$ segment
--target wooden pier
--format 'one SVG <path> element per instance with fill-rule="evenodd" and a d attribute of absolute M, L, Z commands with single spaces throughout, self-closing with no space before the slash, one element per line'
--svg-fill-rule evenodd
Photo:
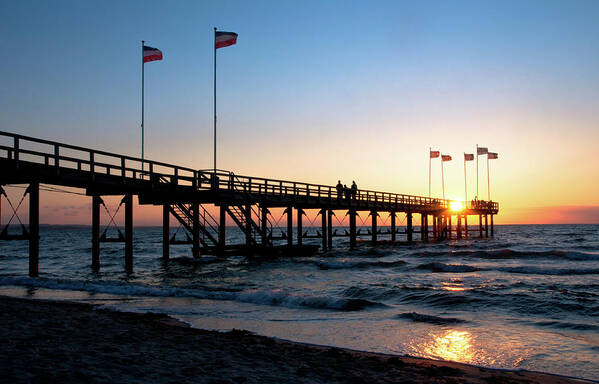
<path fill-rule="evenodd" d="M 39 262 L 39 198 L 40 184 L 82 188 L 92 200 L 92 269 L 100 269 L 100 244 L 104 241 L 122 241 L 125 245 L 125 270 L 133 270 L 133 196 L 137 196 L 140 204 L 163 206 L 163 258 L 168 259 L 171 244 L 190 243 L 193 256 L 198 257 L 205 252 L 223 254 L 232 249 L 241 249 L 246 253 L 270 253 L 282 247 L 294 249 L 305 247 L 304 239 L 319 238 L 321 251 L 327 251 L 333 247 L 333 237 L 348 237 L 350 247 L 355 247 L 359 238 L 367 235 L 373 244 L 383 241 L 397 244 L 405 234 L 404 242 L 415 242 L 414 234 L 419 234 L 421 242 L 494 236 L 493 216 L 498 213 L 499 203 L 488 201 L 461 202 L 461 209 L 456 209 L 449 200 L 359 189 L 353 196 L 338 196 L 335 186 L 236 175 L 228 171 L 198 170 L 41 139 L 0 131 L 0 186 L 14 184 L 26 184 L 29 198 L 29 226 L 20 235 L 8 234 L 7 229 L 0 224 L 0 241 L 20 239 L 29 241 L 29 276 L 38 276 Z M 108 239 L 100 235 L 100 218 L 101 196 L 123 196 L 122 204 L 125 208 L 125 234 L 114 239 Z M 244 244 L 227 244 L 226 217 L 231 219 L 245 235 Z M 317 210 L 321 220 L 321 226 L 313 234 L 302 224 L 307 210 Z M 176 240 L 170 236 L 170 218 L 172 214 L 187 232 L 186 240 Z M 271 211 L 274 207 L 284 209 L 287 225 L 281 229 L 274 226 Z M 349 228 L 334 228 L 333 218 L 339 210 L 349 216 Z M 366 214 L 370 220 L 370 228 L 365 232 L 356 225 L 360 213 Z M 380 229 L 378 219 L 381 214 L 389 214 L 390 226 L 387 230 Z M 398 227 L 397 220 L 400 215 L 405 215 L 405 229 Z M 479 216 L 477 225 L 468 225 L 468 216 Z M 219 214 L 212 215 L 205 205 L 216 205 Z M 297 215 L 294 237 L 293 215 Z M 415 219 L 421 222 L 416 226 Z M 456 224 L 452 225 L 453 216 Z"/>

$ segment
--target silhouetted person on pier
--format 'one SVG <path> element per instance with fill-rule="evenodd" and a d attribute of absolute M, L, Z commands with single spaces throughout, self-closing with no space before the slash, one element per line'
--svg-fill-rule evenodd
<path fill-rule="evenodd" d="M 352 180 L 351 191 L 351 196 L 352 200 L 354 200 L 356 199 L 357 191 L 357 185 L 354 180 L 353 182 Z"/>
<path fill-rule="evenodd" d="M 337 194 L 337 198 L 340 200 L 343 196 L 343 190 L 344 188 L 339 179 L 338 182 L 336 186 Z"/>
<path fill-rule="evenodd" d="M 349 200 L 350 200 L 351 192 L 349 188 L 348 189 L 347 185 L 344 185 L 343 188 L 344 194 L 346 199 Z"/>

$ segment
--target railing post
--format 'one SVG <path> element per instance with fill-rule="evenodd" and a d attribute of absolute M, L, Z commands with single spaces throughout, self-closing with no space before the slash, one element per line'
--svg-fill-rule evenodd
<path fill-rule="evenodd" d="M 121 176 L 124 183 L 126 176 L 126 161 L 124 157 L 121 157 Z"/>
<path fill-rule="evenodd" d="M 18 168 L 19 156 L 19 139 L 16 135 L 14 138 L 14 159 Z"/>
<path fill-rule="evenodd" d="M 92 181 L 96 178 L 94 176 L 95 168 L 94 170 L 95 165 L 94 160 L 94 152 L 92 151 L 90 151 L 90 173 Z"/>
<path fill-rule="evenodd" d="M 59 146 L 60 145 L 56 144 L 54 146 L 54 157 L 56 173 L 58 174 L 59 172 Z"/>

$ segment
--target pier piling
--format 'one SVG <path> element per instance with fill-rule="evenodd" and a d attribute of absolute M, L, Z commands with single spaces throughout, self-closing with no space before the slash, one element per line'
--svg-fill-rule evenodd
<path fill-rule="evenodd" d="M 323 251 L 327 251 L 327 218 L 326 209 L 321 209 L 320 213 L 322 221 L 322 229 L 321 227 L 322 235 L 322 249 Z"/>
<path fill-rule="evenodd" d="M 131 273 L 133 270 L 133 201 L 132 194 L 129 193 L 124 196 L 125 204 L 125 269 L 127 273 Z"/>
<path fill-rule="evenodd" d="M 482 238 L 483 236 L 482 218 L 482 215 L 479 215 L 479 237 Z"/>
<path fill-rule="evenodd" d="M 293 208 L 294 207 L 290 206 L 286 208 L 287 224 L 287 243 L 288 247 L 292 247 L 293 245 L 293 234 L 292 236 L 293 230 L 293 221 L 292 223 L 293 215 Z"/>
<path fill-rule="evenodd" d="M 302 222 L 304 213 L 302 209 L 298 207 L 297 212 L 297 242 L 298 246 L 302 246 L 303 234 L 303 224 Z"/>
<path fill-rule="evenodd" d="M 32 182 L 29 186 L 28 190 L 29 196 L 29 277 L 39 277 L 39 182 Z"/>
<path fill-rule="evenodd" d="M 163 252 L 163 260 L 169 260 L 170 256 L 170 215 L 169 208 L 167 204 L 163 204 L 163 213 L 162 217 L 163 225 L 163 236 L 162 240 Z"/>
<path fill-rule="evenodd" d="M 228 206 L 221 204 L 219 208 L 219 216 L 218 239 L 218 253 L 223 254 L 225 249 L 226 243 L 226 218 Z M 263 209 L 263 215 L 264 213 L 264 207 Z M 265 241 L 263 238 L 263 244 Z"/>
<path fill-rule="evenodd" d="M 391 225 L 391 242 L 394 243 L 395 243 L 396 239 L 396 214 L 393 210 L 391 213 L 390 211 Z"/>
<path fill-rule="evenodd" d="M 373 245 L 376 245 L 377 239 L 377 217 L 378 215 L 376 211 L 371 211 L 371 217 L 372 221 L 371 228 L 371 234 L 372 240 L 371 240 Z"/>
<path fill-rule="evenodd" d="M 330 209 L 328 209 L 328 215 L 327 236 L 327 241 L 328 249 L 332 251 L 333 245 L 333 211 Z"/>
<path fill-rule="evenodd" d="M 92 270 L 97 272 L 100 268 L 100 205 L 102 200 L 97 194 L 92 197 Z"/>
<path fill-rule="evenodd" d="M 406 228 L 407 234 L 407 240 L 408 242 L 412 242 L 413 240 L 413 229 L 412 218 L 413 220 L 412 214 L 413 213 L 409 212 L 407 214 L 407 230 Z"/>
<path fill-rule="evenodd" d="M 357 214 L 355 210 L 350 210 L 349 213 L 350 233 L 350 248 L 354 248 L 356 245 L 356 216 Z"/>

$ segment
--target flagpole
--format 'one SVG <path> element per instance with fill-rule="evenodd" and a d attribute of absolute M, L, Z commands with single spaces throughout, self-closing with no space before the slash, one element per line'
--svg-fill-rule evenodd
<path fill-rule="evenodd" d="M 487 168 L 488 184 L 488 199 L 490 202 L 490 186 L 489 169 L 489 156 L 487 153 Z"/>
<path fill-rule="evenodd" d="M 478 199 L 479 189 L 479 185 L 478 178 L 479 174 L 478 167 L 478 158 L 479 154 L 478 147 L 478 143 L 476 146 L 476 166 L 476 174 L 477 186 L 476 199 Z"/>
<path fill-rule="evenodd" d="M 429 181 L 428 196 L 430 199 L 431 195 L 431 153 L 432 147 L 429 147 Z"/>
<path fill-rule="evenodd" d="M 142 163 L 141 161 L 142 169 L 142 179 L 144 176 L 144 81 L 144 70 L 145 66 L 144 61 L 144 47 L 146 41 L 142 40 L 142 76 L 142 93 L 141 116 L 141 155 Z"/>
<path fill-rule="evenodd" d="M 441 157 L 442 173 L 442 180 L 443 196 L 443 200 L 445 200 L 445 196 L 444 183 L 444 174 L 443 170 L 444 166 L 443 156 L 441 153 Z"/>
<path fill-rule="evenodd" d="M 465 188 L 465 201 L 468 201 L 467 192 L 467 184 L 466 165 L 466 161 L 465 152 L 464 154 L 464 170 Z"/>
<path fill-rule="evenodd" d="M 216 142 L 216 137 L 217 133 L 216 129 L 217 125 L 216 104 L 216 57 L 217 53 L 216 44 L 216 33 L 217 29 L 218 28 L 214 27 L 214 174 L 216 177 L 216 149 L 217 151 Z"/>

